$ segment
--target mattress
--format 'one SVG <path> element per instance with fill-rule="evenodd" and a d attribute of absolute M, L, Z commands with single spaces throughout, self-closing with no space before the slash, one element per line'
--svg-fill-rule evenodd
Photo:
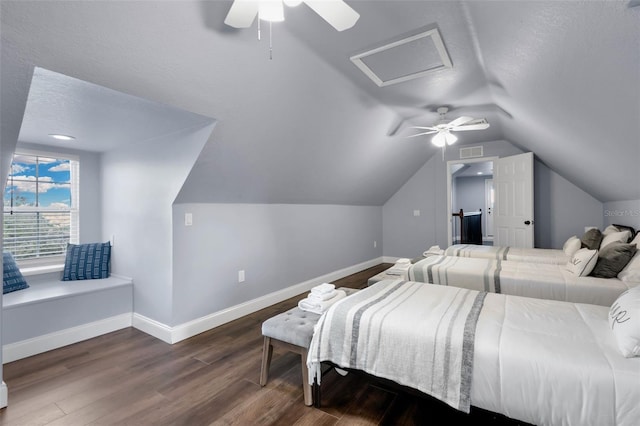
<path fill-rule="evenodd" d="M 620 294 L 632 287 L 640 285 L 640 283 L 628 283 L 616 278 L 579 277 L 566 270 L 563 265 L 506 261 L 478 258 L 470 258 L 447 256 L 430 256 L 412 265 L 409 271 L 409 279 L 414 281 L 453 286 L 488 292 L 578 303 L 585 303 L 610 306 Z"/>
<path fill-rule="evenodd" d="M 488 294 L 477 323 L 471 396 L 472 405 L 527 422 L 540 425 L 637 425 L 640 414 L 640 358 L 624 358 L 619 351 L 614 336 L 608 326 L 608 307 L 494 294 Z"/>
<path fill-rule="evenodd" d="M 485 297 L 476 321 L 471 370 L 470 402 L 474 406 L 537 425 L 637 425 L 640 416 L 640 358 L 624 358 L 618 350 L 615 339 L 608 326 L 608 307 L 489 293 Z M 433 345 L 433 336 L 414 326 L 424 314 L 424 307 L 435 305 L 431 298 L 447 296 L 449 301 L 453 299 L 448 293 L 460 289 L 432 286 L 436 291 L 415 292 L 413 306 L 422 305 L 423 309 L 407 309 L 407 304 L 397 305 L 404 317 L 403 326 L 398 327 L 397 321 L 379 321 L 380 331 L 368 330 L 371 335 L 388 333 L 389 326 L 398 340 L 415 343 L 416 347 Z M 358 356 L 370 359 L 389 359 L 385 351 L 397 351 L 398 345 L 369 345 L 367 352 L 358 352 Z M 367 304 L 367 292 L 375 293 L 381 286 L 394 287 L 402 280 L 385 280 L 358 292 L 358 303 Z M 405 371 L 432 371 L 427 364 L 422 368 L 412 365 L 421 357 L 414 357 L 412 362 L 400 362 L 391 366 L 384 364 L 386 369 Z M 344 335 L 331 328 L 324 331 L 325 336 L 334 336 L 336 346 L 344 345 Z M 369 330 L 372 325 L 364 314 L 352 326 Z M 324 323 L 326 327 L 345 327 L 339 322 Z M 339 309 L 339 302 L 324 315 L 331 316 L 333 311 Z M 385 311 L 384 319 L 396 317 L 391 311 Z M 340 365 L 340 356 L 335 359 L 323 359 Z M 410 345 L 401 345 L 403 352 L 410 350 Z M 313 354 L 310 350 L 309 357 L 310 367 Z"/>
<path fill-rule="evenodd" d="M 555 249 L 519 248 L 500 246 L 468 245 L 459 244 L 448 247 L 443 254 L 450 256 L 480 258 L 512 261 L 534 263 L 542 263 L 564 265 L 570 260 L 570 256 L 566 255 L 563 250 Z"/>

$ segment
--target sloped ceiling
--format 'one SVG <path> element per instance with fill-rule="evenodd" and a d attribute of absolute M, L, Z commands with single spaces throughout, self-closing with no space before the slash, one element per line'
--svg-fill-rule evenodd
<path fill-rule="evenodd" d="M 448 104 L 462 114 L 488 118 L 492 127 L 484 131 L 459 133 L 461 145 L 503 138 L 538 155 L 542 161 L 601 201 L 640 199 L 640 21 L 640 9 L 627 2 L 520 2 L 348 1 L 362 16 L 354 28 L 338 33 L 305 5 L 286 10 L 286 22 L 273 27 L 274 60 L 269 60 L 267 41 L 256 41 L 256 29 L 234 30 L 222 24 L 231 2 L 22 2 L 1 1 L 1 88 L 3 153 L 16 139 L 34 65 L 113 89 L 217 119 L 218 124 L 177 199 L 183 202 L 311 203 L 382 205 L 436 150 L 424 138 L 405 138 L 411 131 L 403 126 L 394 137 L 387 134 L 401 122 L 431 126 L 437 118 L 435 107 Z M 453 63 L 453 68 L 436 71 L 427 77 L 383 88 L 377 87 L 348 60 L 350 56 L 421 28 L 438 27 Z"/>

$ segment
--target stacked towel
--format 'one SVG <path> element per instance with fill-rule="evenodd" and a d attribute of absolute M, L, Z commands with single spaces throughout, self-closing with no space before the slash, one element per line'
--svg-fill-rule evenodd
<path fill-rule="evenodd" d="M 324 313 L 329 307 L 342 298 L 346 297 L 346 292 L 342 290 L 336 290 L 334 284 L 323 283 L 323 284 L 313 287 L 307 297 L 299 301 L 298 306 L 300 309 L 318 314 Z"/>
<path fill-rule="evenodd" d="M 403 277 L 406 279 L 408 275 L 408 271 L 411 266 L 411 260 L 407 258 L 400 258 L 395 262 L 394 266 L 388 269 L 385 273 L 389 275 L 395 275 Z"/>
<path fill-rule="evenodd" d="M 444 250 L 439 247 L 439 245 L 433 245 L 435 246 L 431 246 L 428 250 L 423 253 L 423 256 L 426 257 L 438 255 L 442 255 L 444 254 Z"/>

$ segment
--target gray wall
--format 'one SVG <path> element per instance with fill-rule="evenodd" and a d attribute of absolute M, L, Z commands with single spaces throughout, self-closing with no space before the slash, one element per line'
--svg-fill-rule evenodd
<path fill-rule="evenodd" d="M 454 212 L 462 209 L 466 212 L 471 211 L 485 210 L 485 180 L 493 178 L 491 177 L 479 176 L 477 177 L 459 177 L 455 178 L 456 186 L 452 190 L 456 195 L 453 199 L 452 203 Z"/>
<path fill-rule="evenodd" d="M 561 248 L 566 240 L 573 235 L 580 237 L 585 233 L 584 228 L 588 226 L 594 226 L 601 229 L 603 223 L 602 212 L 602 203 L 576 186 L 541 162 L 536 160 L 534 164 L 535 226 L 535 246 L 543 248 Z"/>
<path fill-rule="evenodd" d="M 115 239 L 112 255 L 112 269 L 114 273 L 134 278 L 134 312 L 165 324 L 171 324 L 172 306 L 172 205 L 187 176 L 213 129 L 213 123 L 205 127 L 185 130 L 152 140 L 129 145 L 103 154 L 102 171 L 103 238 L 108 239 L 114 234 Z"/>
<path fill-rule="evenodd" d="M 177 204 L 173 206 L 174 272 L 173 300 L 174 304 L 173 325 L 177 325 L 328 273 L 382 256 L 382 208 L 365 206 L 319 205 L 247 204 Z M 193 226 L 184 226 L 184 215 L 187 211 L 193 214 Z M 238 284 L 238 272 L 241 268 L 246 274 L 246 281 Z"/>
<path fill-rule="evenodd" d="M 456 148 L 447 150 L 445 162 L 439 154 L 435 155 L 390 198 L 383 207 L 383 251 L 385 256 L 398 257 L 415 257 L 432 245 L 448 246 L 447 229 L 446 161 L 459 160 L 459 150 Z M 534 194 L 535 200 L 535 246 L 543 248 L 561 248 L 566 239 L 574 234 L 580 236 L 584 233 L 584 226 L 602 226 L 602 203 L 595 199 L 536 159 L 535 164 Z M 519 148 L 506 141 L 482 142 L 485 157 L 497 156 L 502 157 L 523 153 Z M 421 217 L 415 217 L 412 212 L 417 209 L 421 210 Z"/>
<path fill-rule="evenodd" d="M 383 206 L 383 235 L 384 243 L 383 250 L 385 256 L 400 257 L 414 257 L 421 253 L 432 245 L 438 245 L 446 247 L 448 243 L 447 230 L 447 161 L 459 160 L 459 147 L 449 148 L 446 152 L 445 161 L 439 152 L 430 158 Z M 516 155 L 523 152 L 506 141 L 493 141 L 472 145 L 475 146 L 484 145 L 484 157 Z M 420 210 L 420 217 L 413 216 L 413 210 Z"/>
<path fill-rule="evenodd" d="M 604 203 L 603 208 L 603 214 L 604 226 L 612 224 L 620 224 L 634 227 L 634 229 L 639 230 L 640 228 L 640 200 L 629 200 L 627 201 L 617 201 Z"/>

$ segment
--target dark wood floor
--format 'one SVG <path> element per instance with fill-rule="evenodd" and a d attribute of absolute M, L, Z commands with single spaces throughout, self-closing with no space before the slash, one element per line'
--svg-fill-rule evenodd
<path fill-rule="evenodd" d="M 262 347 L 261 322 L 296 305 L 300 297 L 295 297 L 171 346 L 132 327 L 5 365 L 4 379 L 9 389 L 9 406 L 0 411 L 0 425 L 100 425 L 107 424 L 130 425 L 230 425 L 355 425 L 510 424 L 506 419 L 480 410 L 472 410 L 471 415 L 463 414 L 427 397 L 408 394 L 355 374 L 342 377 L 330 370 L 323 378 L 322 409 L 305 407 L 302 399 L 300 356 L 275 348 L 268 385 L 263 388 L 258 385 Z M 365 287 L 367 278 L 391 266 L 383 264 L 337 281 L 336 285 L 357 288 Z"/>

